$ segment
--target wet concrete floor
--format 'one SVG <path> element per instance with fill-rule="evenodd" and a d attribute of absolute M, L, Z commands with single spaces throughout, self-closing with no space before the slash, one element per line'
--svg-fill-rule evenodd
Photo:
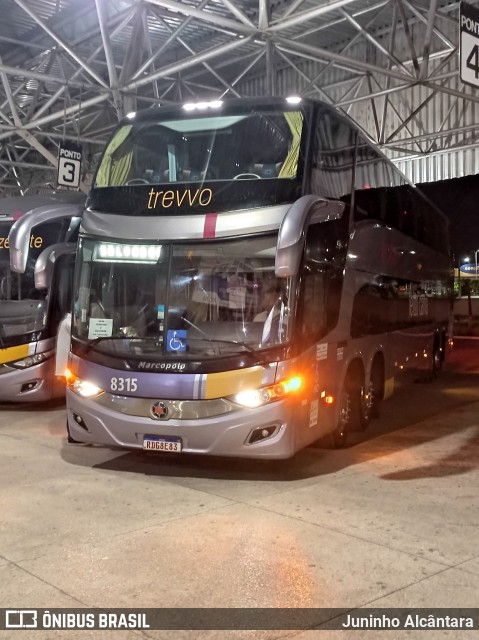
<path fill-rule="evenodd" d="M 477 607 L 479 596 L 479 342 L 458 340 L 447 368 L 435 383 L 406 385 L 382 406 L 381 417 L 347 449 L 332 452 L 311 446 L 289 461 L 266 462 L 135 452 L 66 444 L 65 409 L 62 403 L 31 407 L 3 406 L 0 415 L 0 607 L 83 608 L 197 608 L 237 607 L 244 608 Z M 46 640 L 52 638 L 157 638 L 161 639 L 258 638 L 332 639 L 339 638 L 478 638 L 479 631 L 406 631 L 396 632 L 295 630 L 281 631 L 148 631 L 0 631 L 0 638 Z"/>

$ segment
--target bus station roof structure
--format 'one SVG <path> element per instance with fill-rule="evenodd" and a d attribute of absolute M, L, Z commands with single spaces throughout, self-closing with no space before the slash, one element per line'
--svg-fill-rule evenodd
<path fill-rule="evenodd" d="M 466 39 L 459 27 L 460 3 L 441 0 L 165 0 L 2 0 L 2 21 L 0 31 L 0 195 L 41 191 L 55 186 L 58 145 L 65 140 L 82 145 L 82 188 L 86 190 L 95 164 L 107 138 L 118 119 L 129 112 L 159 104 L 254 95 L 301 95 L 318 97 L 348 113 L 415 183 L 477 173 L 479 160 L 478 119 L 479 95 L 474 84 L 479 75 L 479 54 L 473 23 Z M 460 50 L 463 40 L 468 47 L 463 56 L 471 84 L 462 81 Z"/>

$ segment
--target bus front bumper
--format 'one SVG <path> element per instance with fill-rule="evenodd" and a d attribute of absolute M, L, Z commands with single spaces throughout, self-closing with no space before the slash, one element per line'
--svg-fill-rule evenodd
<path fill-rule="evenodd" d="M 14 368 L 5 364 L 0 366 L 0 402 L 31 402 L 44 401 L 62 395 L 64 388 L 64 381 L 60 382 L 55 379 L 54 372 L 54 357 L 44 362 L 24 369 Z"/>
<path fill-rule="evenodd" d="M 295 452 L 292 406 L 285 402 L 281 401 L 253 409 L 243 408 L 225 414 L 188 420 L 156 420 L 147 416 L 138 416 L 126 415 L 87 398 L 82 398 L 67 388 L 67 416 L 69 432 L 73 439 L 77 442 L 103 444 L 109 446 L 137 449 L 144 449 L 144 437 L 169 438 L 179 438 L 181 442 L 181 452 L 207 455 L 270 459 L 284 459 L 293 456 Z"/>

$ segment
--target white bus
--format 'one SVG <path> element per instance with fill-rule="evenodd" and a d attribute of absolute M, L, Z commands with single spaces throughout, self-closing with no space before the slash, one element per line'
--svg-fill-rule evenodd
<path fill-rule="evenodd" d="M 26 402 L 46 400 L 66 394 L 64 378 L 55 375 L 55 339 L 60 320 L 70 310 L 73 269 L 80 216 L 86 199 L 84 195 L 73 192 L 55 194 L 5 198 L 0 200 L 0 402 Z"/>
<path fill-rule="evenodd" d="M 446 220 L 352 123 L 324 103 L 305 99 L 261 98 L 157 108 L 129 116 L 115 131 L 101 160 L 81 225 L 75 277 L 71 351 L 67 381 L 68 429 L 74 441 L 148 450 L 259 458 L 285 458 L 325 436 L 333 446 L 344 446 L 349 432 L 365 428 L 381 401 L 392 392 L 395 378 L 409 369 L 423 369 L 435 377 L 442 364 L 448 338 L 451 289 L 451 267 Z"/>

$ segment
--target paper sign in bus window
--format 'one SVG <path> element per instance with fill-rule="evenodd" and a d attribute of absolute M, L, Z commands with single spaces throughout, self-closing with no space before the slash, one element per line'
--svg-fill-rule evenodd
<path fill-rule="evenodd" d="M 89 322 L 88 333 L 88 339 L 93 339 L 99 337 L 107 337 L 112 336 L 113 330 L 113 319 L 97 318 L 90 318 Z"/>

